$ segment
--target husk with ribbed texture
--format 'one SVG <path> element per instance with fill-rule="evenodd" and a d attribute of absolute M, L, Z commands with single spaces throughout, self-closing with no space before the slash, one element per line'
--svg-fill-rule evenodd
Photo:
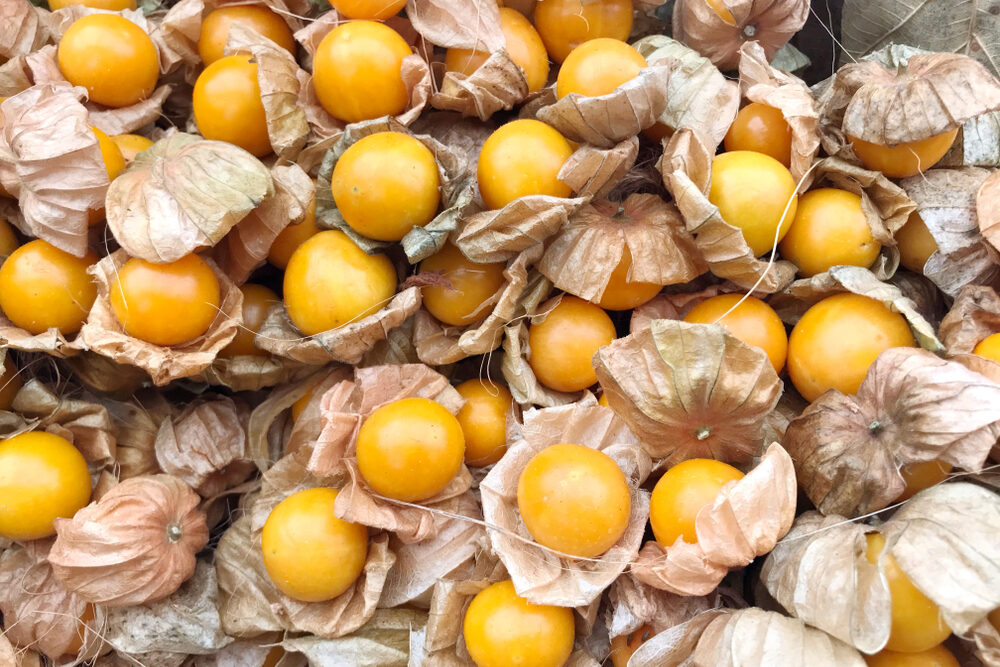
<path fill-rule="evenodd" d="M 630 319 L 630 333 L 634 333 L 640 329 L 649 327 L 652 321 L 659 319 L 681 320 L 690 310 L 703 301 L 721 294 L 735 293 L 727 289 L 726 285 L 714 285 L 695 292 L 661 293 L 648 302 L 634 309 Z"/>
<path fill-rule="evenodd" d="M 344 664 L 386 667 L 407 667 L 412 635 L 421 632 L 426 622 L 426 613 L 421 610 L 409 608 L 395 609 L 379 609 L 361 628 L 346 636 L 334 639 L 325 639 L 309 636 L 285 639 L 281 644 L 285 649 L 288 663 L 281 661 L 277 667 L 294 667 L 308 663 L 320 667 L 333 667 Z M 291 662 L 301 658 L 301 663 Z"/>
<path fill-rule="evenodd" d="M 1000 296 L 993 288 L 979 285 L 968 285 L 959 292 L 950 310 L 940 323 L 939 334 L 948 355 L 971 354 L 976 345 L 987 337 L 1000 331 Z"/>
<path fill-rule="evenodd" d="M 104 400 L 103 403 L 107 409 L 115 428 L 116 438 L 116 460 L 118 467 L 119 478 L 123 480 L 143 475 L 152 475 L 161 472 L 156 458 L 155 445 L 157 434 L 162 423 L 172 418 L 174 411 L 173 405 L 158 392 L 147 390 L 136 394 L 127 401 Z"/>
<path fill-rule="evenodd" d="M 983 238 L 989 243 L 993 250 L 1000 250 L 1000 179 L 994 171 L 982 181 L 975 196 L 975 207 L 978 226 Z M 990 252 L 990 257 L 995 260 L 996 254 Z M 978 170 L 974 174 L 978 175 L 982 172 Z"/>
<path fill-rule="evenodd" d="M 529 87 L 523 71 L 511 58 L 505 49 L 490 53 L 486 61 L 470 75 L 448 71 L 443 74 L 440 90 L 433 93 L 430 99 L 431 106 L 437 109 L 460 112 L 463 116 L 475 117 L 485 121 L 498 111 L 511 109 L 529 95 Z"/>
<path fill-rule="evenodd" d="M 113 397 L 124 399 L 138 391 L 143 384 L 149 380 L 148 374 L 143 370 L 130 365 L 119 364 L 105 357 L 83 349 L 79 354 L 66 358 L 66 363 L 72 371 L 75 378 L 92 390 Z"/>
<path fill-rule="evenodd" d="M 633 135 L 607 150 L 586 144 L 580 145 L 566 161 L 557 175 L 559 180 L 570 186 L 575 194 L 580 197 L 604 197 L 618 185 L 634 166 L 638 156 L 639 146 L 638 137 Z"/>
<path fill-rule="evenodd" d="M 609 589 L 607 594 L 608 604 L 604 611 L 605 623 L 610 637 L 614 638 L 635 632 L 644 626 L 648 626 L 651 635 L 681 624 L 701 613 L 721 606 L 721 598 L 717 593 L 706 596 L 679 596 L 645 584 L 629 572 L 616 579 Z"/>
<path fill-rule="evenodd" d="M 44 11 L 40 8 L 36 7 L 26 0 L 11 0 L 0 7 L 0 58 L 7 60 L 33 52 L 49 41 L 50 35 Z"/>

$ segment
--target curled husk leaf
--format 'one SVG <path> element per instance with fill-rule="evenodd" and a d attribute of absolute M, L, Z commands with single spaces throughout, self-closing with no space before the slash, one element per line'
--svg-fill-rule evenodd
<path fill-rule="evenodd" d="M 106 357 L 83 349 L 79 354 L 67 358 L 66 363 L 73 373 L 74 377 L 93 391 L 124 400 L 139 390 L 143 384 L 149 380 L 148 373 L 134 366 L 119 364 Z"/>
<path fill-rule="evenodd" d="M 529 88 L 523 71 L 511 58 L 505 49 L 490 54 L 487 60 L 470 75 L 449 71 L 445 72 L 439 91 L 433 93 L 430 99 L 431 106 L 438 109 L 460 112 L 463 116 L 470 116 L 486 120 L 499 110 L 510 110 L 528 96 Z M 478 6 L 469 4 L 474 11 Z"/>
<path fill-rule="evenodd" d="M 186 484 L 172 475 L 150 475 L 125 480 L 105 494 L 99 501 L 79 510 L 72 519 L 56 519 L 57 537 L 48 558 L 56 575 L 68 589 L 87 601 L 108 606 L 131 606 L 161 599 L 171 594 L 195 571 L 195 554 L 207 544 L 208 532 L 205 516 L 198 508 L 200 497 Z"/>
<path fill-rule="evenodd" d="M 204 247 L 215 245 L 241 220 L 275 191 L 271 175 L 266 166 L 249 153 L 231 144 L 203 139 L 197 136 L 178 132 L 159 141 L 138 155 L 128 168 L 117 177 L 108 190 L 106 205 L 108 226 L 123 249 L 133 256 L 159 263 L 171 262 Z"/>
<path fill-rule="evenodd" d="M 1000 547 L 995 538 L 1000 525 L 1000 501 L 994 493 L 971 483 L 943 483 L 916 494 L 879 528 L 847 521 L 841 516 L 809 512 L 800 516 L 787 537 L 769 554 L 760 578 L 772 596 L 794 615 L 867 653 L 876 653 L 885 645 L 890 633 L 890 594 L 883 571 L 885 555 L 892 555 L 907 578 L 939 607 L 944 621 L 957 634 L 965 634 L 1000 604 Z M 887 541 L 877 564 L 867 562 L 865 533 L 881 532 Z"/>
<path fill-rule="evenodd" d="M 975 207 L 978 226 L 983 238 L 990 244 L 994 250 L 1000 250 L 1000 177 L 997 176 L 997 172 L 993 172 L 982 181 L 976 194 Z M 980 174 L 982 170 L 976 170 L 976 175 Z M 991 253 L 991 258 L 995 259 L 995 253 Z"/>
<path fill-rule="evenodd" d="M 121 364 L 134 365 L 146 371 L 156 386 L 162 386 L 176 379 L 194 376 L 211 364 L 220 350 L 231 342 L 242 323 L 242 293 L 210 259 L 206 260 L 218 280 L 220 288 L 219 312 L 206 332 L 191 341 L 175 346 L 160 346 L 137 339 L 126 333 L 111 308 L 110 291 L 116 283 L 118 272 L 129 258 L 125 250 L 118 250 L 91 267 L 88 272 L 96 278 L 98 296 L 78 336 L 78 341 L 90 350 Z"/>
<path fill-rule="evenodd" d="M 989 336 L 1000 331 L 1000 296 L 992 287 L 977 285 L 967 285 L 960 290 L 951 309 L 941 321 L 939 329 L 940 338 L 949 356 L 971 354 L 976 345 Z"/>
<path fill-rule="evenodd" d="M 856 395 L 845 395 L 833 390 L 824 393 L 789 424 L 783 443 L 795 459 L 798 476 L 813 504 L 823 513 L 855 517 L 885 508 L 903 492 L 907 484 L 898 470 L 909 463 L 942 460 L 964 470 L 979 471 L 1000 434 L 1000 387 L 982 375 L 919 348 L 889 348 L 874 361 Z"/>
<path fill-rule="evenodd" d="M 170 402 L 159 392 L 147 390 L 136 394 L 127 401 L 104 400 L 104 404 L 114 424 L 116 436 L 116 460 L 119 478 L 123 480 L 144 475 L 153 475 L 161 472 L 156 456 L 155 445 L 157 434 L 162 423 L 171 419 L 174 409 Z"/>
<path fill-rule="evenodd" d="M 483 512 L 491 545 L 507 569 L 519 595 L 534 603 L 576 607 L 590 604 L 622 573 L 638 551 L 648 515 L 648 494 L 640 487 L 650 473 L 652 463 L 626 424 L 611 411 L 599 406 L 591 397 L 590 402 L 525 412 L 519 438 L 480 483 Z M 615 460 L 624 473 L 631 492 L 631 513 L 624 533 L 617 543 L 601 556 L 591 559 L 566 558 L 534 541 L 518 513 L 517 490 L 519 477 L 527 464 L 538 453 L 551 445 L 570 442 L 602 452 Z"/>
<path fill-rule="evenodd" d="M 44 10 L 36 7 L 26 0 L 11 0 L 0 7 L 0 58 L 7 60 L 33 52 L 48 42 L 50 36 Z"/>
<path fill-rule="evenodd" d="M 777 403 L 782 390 L 782 384 L 764 352 L 737 339 L 720 325 L 691 324 L 662 318 L 598 350 L 594 358 L 594 367 L 610 407 L 618 413 L 636 435 L 649 455 L 667 467 L 690 458 L 713 458 L 732 463 L 744 463 L 763 452 L 763 422 Z"/>
<path fill-rule="evenodd" d="M 678 0 L 674 6 L 672 26 L 674 36 L 710 59 L 722 70 L 735 69 L 738 65 L 741 46 L 748 41 L 757 41 L 762 48 L 768 62 L 787 41 L 803 27 L 809 15 L 810 0 L 723 0 L 718 4 L 729 12 L 731 18 L 722 18 L 709 3 L 696 0 Z"/>
<path fill-rule="evenodd" d="M 570 186 L 579 197 L 604 197 L 623 181 L 635 164 L 639 150 L 638 137 L 633 136 L 608 149 L 603 149 L 587 144 L 580 145 L 562 166 L 557 176 L 559 180 Z"/>
<path fill-rule="evenodd" d="M 720 596 L 716 594 L 705 596 L 681 596 L 647 585 L 630 573 L 626 573 L 616 579 L 608 590 L 608 604 L 604 613 L 609 636 L 613 638 L 635 632 L 643 626 L 650 626 L 653 635 L 681 624 L 704 612 L 721 606 Z"/>
<path fill-rule="evenodd" d="M 425 39 L 436 45 L 447 48 L 454 48 L 484 50 L 491 53 L 505 47 L 506 43 L 500 28 L 500 18 L 498 7 L 493 5 L 485 6 L 460 0 L 430 0 L 426 2 L 407 1 L 406 13 L 413 27 Z"/>

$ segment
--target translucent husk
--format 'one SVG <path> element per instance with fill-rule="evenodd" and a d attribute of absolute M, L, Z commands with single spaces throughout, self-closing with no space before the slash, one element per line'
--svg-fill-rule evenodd
<path fill-rule="evenodd" d="M 491 53 L 486 61 L 470 75 L 454 72 L 445 72 L 439 90 L 432 94 L 430 101 L 432 108 L 459 112 L 463 115 L 486 120 L 499 110 L 510 110 L 529 95 L 529 87 L 523 71 L 504 49 Z"/>
<path fill-rule="evenodd" d="M 4 17 L 0 24 L 0 58 L 7 60 L 33 52 L 48 42 L 50 37 L 44 9 L 36 7 L 26 0 L 12 0 L 5 4 L 3 11 Z"/>
<path fill-rule="evenodd" d="M 982 181 L 976 193 L 975 207 L 978 226 L 983 238 L 989 243 L 993 250 L 1000 248 L 1000 179 L 994 171 Z M 996 261 L 996 252 L 990 252 L 990 258 Z M 976 170 L 975 175 L 981 175 L 981 170 Z"/>
<path fill-rule="evenodd" d="M 93 391 L 102 393 L 112 397 L 124 399 L 138 391 L 143 384 L 149 381 L 149 376 L 145 371 L 130 365 L 119 364 L 108 358 L 84 349 L 77 354 L 67 358 L 66 363 L 73 373 L 74 377 Z"/>
<path fill-rule="evenodd" d="M 639 137 L 633 136 L 608 149 L 603 149 L 586 144 L 580 145 L 562 166 L 558 175 L 559 180 L 571 187 L 574 193 L 581 197 L 604 197 L 620 184 L 634 166 L 639 152 Z"/>
<path fill-rule="evenodd" d="M 717 593 L 706 596 L 679 596 L 645 584 L 629 572 L 619 577 L 608 589 L 608 605 L 605 611 L 605 620 L 610 638 L 629 634 L 636 631 L 643 626 L 650 626 L 653 635 L 681 624 L 701 613 L 721 606 L 721 599 Z"/>
<path fill-rule="evenodd" d="M 286 658 L 291 659 L 299 658 L 303 663 L 281 662 L 277 667 L 295 667 L 299 664 L 304 665 L 306 660 L 318 667 L 336 667 L 344 664 L 386 667 L 407 667 L 410 652 L 412 636 L 421 631 L 426 623 L 426 612 L 409 608 L 394 609 L 379 609 L 366 623 L 353 633 L 336 639 L 326 639 L 310 636 L 286 639 L 281 644 L 286 650 Z"/>
<path fill-rule="evenodd" d="M 172 404 L 159 392 L 147 390 L 136 394 L 126 402 L 105 399 L 103 403 L 107 409 L 113 423 L 116 436 L 116 460 L 119 478 L 123 480 L 143 475 L 152 475 L 161 472 L 156 457 L 155 445 L 157 434 L 162 423 L 172 418 L 174 411 Z"/>

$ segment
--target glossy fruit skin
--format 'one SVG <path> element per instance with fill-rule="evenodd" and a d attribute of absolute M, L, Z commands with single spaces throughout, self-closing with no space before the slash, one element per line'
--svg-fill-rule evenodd
<path fill-rule="evenodd" d="M 431 285 L 423 288 L 423 305 L 434 317 L 444 324 L 454 326 L 466 326 L 482 319 L 490 312 L 491 306 L 482 305 L 506 284 L 504 273 L 506 263 L 477 264 L 471 261 L 453 244 L 448 243 L 438 252 L 421 262 L 420 273 L 439 272 L 451 285 Z"/>
<path fill-rule="evenodd" d="M 39 539 L 53 535 L 55 531 L 53 523 L 56 518 L 71 517 L 89 502 L 91 491 L 90 478 L 86 461 L 80 452 L 66 439 L 46 432 L 32 431 L 0 441 L 0 537 L 21 541 Z"/>
<path fill-rule="evenodd" d="M 653 627 L 647 624 L 641 626 L 634 631 L 626 635 L 619 635 L 611 639 L 611 652 L 610 656 L 613 667 L 627 667 L 627 663 L 636 650 L 651 637 L 655 634 Z"/>
<path fill-rule="evenodd" d="M 857 157 L 867 169 L 880 171 L 890 178 L 904 178 L 917 175 L 930 168 L 944 157 L 953 144 L 958 132 L 956 129 L 919 141 L 903 143 L 893 147 L 879 145 L 848 136 L 848 138 Z"/>
<path fill-rule="evenodd" d="M 895 237 L 900 254 L 900 264 L 911 271 L 922 274 L 925 264 L 930 257 L 938 248 L 937 243 L 927 228 L 919 213 L 914 211 L 908 219 L 906 224 L 896 232 Z"/>
<path fill-rule="evenodd" d="M 65 335 L 77 332 L 86 318 L 97 294 L 96 285 L 86 269 L 98 260 L 90 251 L 84 258 L 75 257 L 41 240 L 34 240 L 23 245 L 9 255 L 0 268 L 0 309 L 17 326 L 34 334 L 40 334 L 51 328 L 55 328 Z"/>
<path fill-rule="evenodd" d="M 342 520 L 334 515 L 334 505 L 339 492 L 332 488 L 318 487 L 296 492 L 276 505 L 266 520 L 261 535 L 261 546 L 265 567 L 271 580 L 280 591 L 294 599 L 307 602 L 318 602 L 333 599 L 350 588 L 363 570 L 367 558 L 368 544 L 367 528 L 363 525 Z"/>
<path fill-rule="evenodd" d="M 101 154 L 109 179 L 113 181 L 126 166 L 126 161 L 120 149 L 115 141 L 102 131 L 95 127 L 90 127 L 92 133 L 96 136 Z"/>
<path fill-rule="evenodd" d="M 949 650 L 942 645 L 939 645 L 918 653 L 907 653 L 884 650 L 872 656 L 864 656 L 868 667 L 959 667 L 960 663 Z"/>
<path fill-rule="evenodd" d="M 240 23 L 277 44 L 294 55 L 295 51 L 295 42 L 292 31 L 279 14 L 262 5 L 230 5 L 217 8 L 204 17 L 198 42 L 198 52 L 204 65 L 208 66 L 225 56 L 224 52 L 231 26 L 235 23 Z"/>
<path fill-rule="evenodd" d="M 157 50 L 152 40 L 140 27 L 123 17 L 111 14 L 93 14 L 79 18 L 67 29 L 58 45 L 57 58 L 59 69 L 71 84 L 86 87 L 90 101 L 110 107 L 122 107 L 134 104 L 148 97 L 155 87 L 159 76 L 159 64 Z"/>
<path fill-rule="evenodd" d="M 368 255 L 341 231 L 327 230 L 316 234 L 303 243 L 291 256 L 285 272 L 283 284 L 284 299 L 290 319 L 300 331 L 307 335 L 313 335 L 357 321 L 378 311 L 392 298 L 396 291 L 397 277 L 391 262 L 385 255 Z"/>
<path fill-rule="evenodd" d="M 327 112 L 339 119 L 351 123 L 389 115 L 397 115 L 405 109 L 409 101 L 407 91 L 401 76 L 401 61 L 413 51 L 398 33 L 383 24 L 367 21 L 352 21 L 340 25 L 329 33 L 320 43 L 313 60 L 313 82 L 318 99 Z"/>
<path fill-rule="evenodd" d="M 499 209 L 518 198 L 531 195 L 548 195 L 558 197 L 568 197 L 571 193 L 571 188 L 557 178 L 560 169 L 573 152 L 572 146 L 559 132 L 542 122 L 531 119 L 522 119 L 505 124 L 490 135 L 481 149 L 477 167 L 477 176 L 480 193 L 486 206 L 491 209 Z"/>
<path fill-rule="evenodd" d="M 408 502 L 418 502 L 433 497 L 445 489 L 461 468 L 465 452 L 465 440 L 461 425 L 455 416 L 438 403 L 424 398 L 409 398 L 395 401 L 382 406 L 371 413 L 364 421 L 359 431 L 356 444 L 358 469 L 367 482 L 378 494 Z"/>
<path fill-rule="evenodd" d="M 193 114 L 200 133 L 207 139 L 227 142 L 240 147 L 258 157 L 269 154 L 272 150 L 258 79 L 258 66 L 250 55 L 238 54 L 217 59 L 201 73 L 195 83 L 193 95 Z"/>
<path fill-rule="evenodd" d="M 717 207 L 726 222 L 741 229 L 748 244 L 757 257 L 770 251 L 776 240 L 780 242 L 789 229 L 795 216 L 797 207 L 796 184 L 790 173 L 780 162 L 769 156 L 748 151 L 733 151 L 716 156 L 713 161 L 711 184 L 708 199 Z M 775 234 L 780 222 L 780 229 L 775 240 Z"/>
<path fill-rule="evenodd" d="M 975 354 L 994 361 L 1000 364 L 1000 333 L 996 333 L 988 336 L 977 344 L 973 350 L 973 354 Z"/>
<path fill-rule="evenodd" d="M 128 335 L 156 345 L 171 346 L 188 342 L 204 334 L 220 314 L 219 308 L 221 301 L 219 282 L 211 267 L 196 254 L 189 254 L 171 263 L 157 264 L 138 258 L 129 259 L 118 271 L 118 278 L 110 290 L 110 301 L 113 313 Z"/>
<path fill-rule="evenodd" d="M 891 600 L 892 617 L 890 637 L 884 649 L 909 653 L 924 651 L 942 643 L 951 633 L 950 628 L 945 624 L 939 608 L 914 585 L 900 568 L 894 557 L 890 554 L 880 556 L 885 546 L 885 538 L 879 533 L 870 533 L 866 535 L 867 543 L 866 558 L 872 565 L 880 562 L 882 571 L 887 581 Z"/>
<path fill-rule="evenodd" d="M 614 460 L 602 452 L 576 444 L 562 443 L 549 446 L 534 455 L 522 471 L 518 482 L 517 501 L 522 520 L 531 535 L 539 544 L 569 555 L 584 558 L 594 558 L 604 553 L 618 542 L 627 528 L 631 509 L 630 491 L 624 474 Z"/>
<path fill-rule="evenodd" d="M 779 245 L 781 255 L 795 264 L 802 276 L 810 277 L 837 265 L 868 267 L 876 260 L 881 250 L 881 243 L 873 236 L 862 207 L 861 197 L 851 192 L 832 188 L 820 188 L 808 192 L 800 197 L 793 223 Z"/>
<path fill-rule="evenodd" d="M 530 365 L 540 383 L 552 389 L 566 392 L 579 391 L 596 383 L 596 373 L 593 368 L 592 357 L 600 347 L 609 344 L 616 336 L 614 324 L 605 312 L 595 305 L 573 296 L 564 295 L 554 308 L 551 301 L 541 307 L 538 312 L 547 313 L 544 320 L 533 323 L 529 326 Z"/>
<path fill-rule="evenodd" d="M 895 502 L 901 502 L 910 498 L 917 493 L 945 480 L 952 471 L 952 464 L 937 460 L 926 461 L 908 464 L 902 467 L 900 471 L 906 483 L 906 487 L 901 495 L 896 498 Z"/>
<path fill-rule="evenodd" d="M 399 13 L 405 5 L 405 0 L 335 0 L 332 4 L 339 14 L 350 19 L 359 20 L 384 20 Z"/>
<path fill-rule="evenodd" d="M 270 354 L 254 345 L 254 338 L 264 321 L 271 306 L 281 302 L 280 296 L 268 288 L 257 284 L 246 283 L 240 287 L 243 297 L 242 313 L 243 323 L 236 336 L 228 345 L 219 352 L 219 357 L 230 358 L 238 356 L 251 356 L 266 357 Z"/>
<path fill-rule="evenodd" d="M 572 653 L 575 629 L 572 608 L 547 605 L 535 605 L 517 595 L 512 582 L 506 580 L 490 585 L 475 596 L 466 611 L 463 624 L 465 645 L 477 667 L 561 667 Z"/>
<path fill-rule="evenodd" d="M 725 151 L 752 151 L 765 154 L 777 160 L 786 168 L 790 167 L 792 134 L 790 127 L 779 109 L 761 103 L 753 102 L 741 108 L 724 139 Z"/>
<path fill-rule="evenodd" d="M 638 76 L 647 63 L 644 57 L 634 48 L 620 40 L 608 38 L 598 38 L 583 43 L 575 48 L 566 58 L 559 70 L 556 89 L 558 99 L 574 93 L 588 97 L 594 97 L 610 94 L 619 86 Z"/>
<path fill-rule="evenodd" d="M 11 225 L 3 219 L 0 219 L 0 259 L 4 258 L 8 256 L 17 249 L 19 242 L 17 237 Z"/>
<path fill-rule="evenodd" d="M 51 11 L 56 11 L 63 8 L 75 5 L 82 5 L 86 7 L 111 11 L 131 10 L 135 10 L 137 6 L 136 0 L 49 0 L 48 4 Z"/>
<path fill-rule="evenodd" d="M 561 64 L 573 49 L 589 40 L 604 37 L 625 41 L 631 32 L 633 17 L 633 5 L 631 0 L 598 0 L 591 2 L 580 0 L 545 0 L 536 5 L 534 13 L 534 24 L 552 60 Z"/>
<path fill-rule="evenodd" d="M 349 225 L 361 235 L 381 241 L 398 241 L 414 227 L 422 227 L 433 219 L 440 205 L 440 179 L 436 160 L 431 150 L 417 139 L 399 132 L 382 132 L 366 136 L 348 148 L 337 161 L 332 174 L 331 185 L 333 197 L 339 211 Z"/>
<path fill-rule="evenodd" d="M 777 313 L 766 303 L 754 297 L 748 297 L 739 304 L 742 294 L 726 294 L 709 298 L 693 307 L 683 318 L 685 322 L 711 324 L 719 324 L 727 328 L 732 335 L 749 345 L 761 348 L 767 355 L 776 372 L 780 373 L 784 366 L 787 357 L 788 339 L 784 325 Z"/>
<path fill-rule="evenodd" d="M 290 408 L 291 414 L 293 421 L 297 421 L 299 417 L 308 405 L 312 397 L 315 386 L 314 384 L 309 390 L 292 404 Z"/>
<path fill-rule="evenodd" d="M 622 257 L 610 276 L 604 291 L 597 303 L 602 309 L 616 311 L 633 309 L 649 301 L 660 292 L 663 286 L 653 283 L 628 280 L 628 274 L 631 269 L 633 260 L 631 252 L 626 244 L 623 249 Z"/>
<path fill-rule="evenodd" d="M 9 410 L 17 393 L 23 384 L 19 374 L 19 370 L 8 352 L 4 359 L 2 375 L 0 373 L 0 410 Z"/>
<path fill-rule="evenodd" d="M 117 146 L 126 163 L 133 161 L 139 153 L 144 151 L 153 145 L 154 142 L 146 137 L 136 134 L 121 134 L 110 137 L 111 141 Z"/>
<path fill-rule="evenodd" d="M 506 415 L 513 401 L 510 391 L 504 386 L 491 381 L 476 378 L 464 382 L 456 386 L 456 390 L 466 401 L 457 416 L 465 438 L 465 463 L 470 466 L 480 467 L 496 463 L 507 450 L 506 425 Z"/>
<path fill-rule="evenodd" d="M 545 86 L 549 71 L 548 55 L 543 42 L 531 22 L 515 9 L 500 7 L 500 26 L 506 41 L 506 50 L 515 64 L 521 68 L 525 75 L 529 92 L 537 92 Z M 467 49 L 449 48 L 445 56 L 445 71 L 452 71 L 470 75 L 488 59 L 489 52 Z"/>
<path fill-rule="evenodd" d="M 726 484 L 744 478 L 741 471 L 725 463 L 711 459 L 689 459 L 670 468 L 658 481 L 653 490 L 650 501 L 650 523 L 657 542 L 665 548 L 671 547 L 679 538 L 688 543 L 695 544 L 698 540 L 695 522 L 698 513 L 703 507 L 712 503 Z"/>
<path fill-rule="evenodd" d="M 292 254 L 300 245 L 320 231 L 316 223 L 316 214 L 315 199 L 310 204 L 304 219 L 297 224 L 291 224 L 281 231 L 272 243 L 268 255 L 268 261 L 277 268 L 284 270 L 287 266 Z"/>
<path fill-rule="evenodd" d="M 788 361 L 789 375 L 795 387 L 806 400 L 813 401 L 828 389 L 836 389 L 846 394 L 856 393 L 871 364 L 881 352 L 888 348 L 914 346 L 915 342 L 904 317 L 891 311 L 879 302 L 867 297 L 844 293 L 828 297 L 810 307 L 795 326 L 789 336 Z"/>

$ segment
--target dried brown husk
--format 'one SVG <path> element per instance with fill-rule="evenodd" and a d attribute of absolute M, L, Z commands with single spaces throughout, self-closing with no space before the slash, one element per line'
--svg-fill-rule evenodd
<path fill-rule="evenodd" d="M 125 480 L 105 494 L 102 499 L 78 511 L 72 519 L 56 519 L 57 537 L 48 558 L 56 575 L 67 588 L 89 602 L 111 606 L 131 606 L 161 599 L 174 592 L 195 570 L 195 554 L 207 544 L 208 530 L 204 514 L 197 508 L 201 498 L 187 485 L 172 475 L 149 475 Z"/>
<path fill-rule="evenodd" d="M 407 667 L 412 635 L 422 631 L 427 619 L 426 611 L 409 608 L 380 609 L 358 630 L 346 636 L 334 639 L 325 639 L 308 636 L 286 639 L 280 644 L 287 650 L 295 653 L 285 653 L 289 660 L 300 658 L 302 663 L 280 662 L 277 667 L 293 667 L 308 664 L 320 667 L 333 667 L 346 664 L 385 667 Z"/>
<path fill-rule="evenodd" d="M 51 38 L 44 11 L 40 8 L 36 7 L 26 0 L 11 0 L 0 6 L 0 57 L 6 61 L 15 57 L 29 54 L 47 43 Z"/>
<path fill-rule="evenodd" d="M 651 634 L 655 634 L 681 624 L 701 613 L 721 606 L 721 597 L 716 593 L 706 596 L 679 596 L 645 584 L 630 573 L 625 573 L 616 580 L 608 590 L 608 604 L 604 611 L 606 627 L 611 638 L 630 634 L 645 626 L 651 627 Z"/>
<path fill-rule="evenodd" d="M 557 176 L 563 183 L 570 186 L 579 197 L 604 197 L 618 185 L 634 166 L 638 156 L 639 146 L 638 136 L 633 136 L 608 149 L 603 149 L 586 144 L 580 145 L 562 166 Z"/>
<path fill-rule="evenodd" d="M 109 295 L 117 280 L 117 273 L 129 258 L 125 250 L 119 250 L 104 258 L 88 270 L 97 282 L 98 296 L 78 336 L 78 341 L 92 351 L 105 356 L 118 363 L 134 365 L 146 371 L 156 386 L 162 386 L 176 379 L 194 376 L 211 364 L 220 350 L 232 341 L 242 323 L 242 293 L 210 259 L 206 260 L 218 280 L 220 288 L 219 312 L 206 332 L 191 341 L 175 346 L 160 346 L 134 338 L 125 332 L 112 310 Z"/>
<path fill-rule="evenodd" d="M 905 490 L 906 483 L 899 471 L 906 464 L 940 460 L 967 471 L 979 472 L 1000 434 L 1000 387 L 982 375 L 919 348 L 889 348 L 874 361 L 856 395 L 845 395 L 834 390 L 826 392 L 790 423 L 783 442 L 795 460 L 800 482 L 817 509 L 823 513 L 855 517 L 885 508 Z"/>
<path fill-rule="evenodd" d="M 646 303 L 634 309 L 630 319 L 630 332 L 633 333 L 641 329 L 649 327 L 652 321 L 659 319 L 681 320 L 692 309 L 698 304 L 707 299 L 722 294 L 735 293 L 740 290 L 731 289 L 726 285 L 713 285 L 695 292 L 661 293 Z"/>
<path fill-rule="evenodd" d="M 606 399 L 637 436 L 650 456 L 668 467 L 690 458 L 713 458 L 732 463 L 745 463 L 762 452 L 764 420 L 778 402 L 783 386 L 764 352 L 737 339 L 720 325 L 692 324 L 675 320 L 661 319 L 598 350 L 594 358 L 594 366 Z"/>
<path fill-rule="evenodd" d="M 426 2 L 407 1 L 406 13 L 413 26 L 425 39 L 441 47 L 485 50 L 490 53 L 505 47 L 505 40 L 500 29 L 500 17 L 497 5 L 484 6 L 459 0 L 430 0 Z"/>
<path fill-rule="evenodd" d="M 966 285 L 959 292 L 949 312 L 940 322 L 939 335 L 949 355 L 971 354 L 977 344 L 989 336 L 1000 331 L 1000 296 L 992 287 L 977 285 Z"/>
<path fill-rule="evenodd" d="M 648 515 L 648 493 L 640 488 L 650 473 L 651 462 L 634 435 L 620 418 L 591 399 L 588 404 L 577 404 L 525 412 L 519 439 L 511 444 L 507 452 L 480 483 L 483 512 L 491 545 L 507 569 L 519 595 L 534 603 L 577 607 L 590 604 L 622 573 L 638 552 Z M 630 518 L 624 533 L 617 543 L 597 558 L 583 559 L 563 557 L 535 542 L 517 512 L 517 486 L 521 472 L 535 455 L 551 445 L 567 442 L 577 444 L 602 452 L 615 460 L 624 473 L 631 492 Z"/>
<path fill-rule="evenodd" d="M 217 357 L 213 363 L 196 377 L 214 386 L 223 386 L 235 391 L 255 391 L 298 380 L 313 373 L 316 367 L 300 364 L 291 360 L 271 355 L 267 356 L 241 355 L 227 358 Z"/>
<path fill-rule="evenodd" d="M 445 71 L 440 89 L 432 94 L 430 101 L 432 108 L 459 112 L 463 115 L 486 120 L 499 110 L 510 110 L 528 96 L 529 88 L 524 72 L 511 58 L 505 49 L 491 53 L 485 62 L 469 75 L 457 72 Z M 469 5 L 472 9 L 477 6 Z"/>
<path fill-rule="evenodd" d="M 1000 249 L 1000 176 L 996 176 L 999 172 L 987 173 L 985 178 L 980 184 L 975 196 L 975 208 L 978 227 L 984 239 L 990 244 L 994 250 Z M 975 175 L 980 175 L 983 170 L 976 170 Z M 995 260 L 995 253 L 990 253 L 990 257 Z"/>
<path fill-rule="evenodd" d="M 66 362 L 75 378 L 92 390 L 109 396 L 124 399 L 138 391 L 144 383 L 149 380 L 148 374 L 143 370 L 130 365 L 119 364 L 108 358 L 86 350 L 82 350 L 77 354 L 68 358 Z"/>
<path fill-rule="evenodd" d="M 494 132 L 498 125 L 495 121 L 483 122 L 477 119 L 465 118 L 454 112 L 432 111 L 422 115 L 411 127 L 415 133 L 429 135 L 448 147 L 463 161 L 464 169 L 470 173 L 474 172 L 479 152 L 488 137 Z"/>
<path fill-rule="evenodd" d="M 171 262 L 202 248 L 215 245 L 238 223 L 275 191 L 271 175 L 266 166 L 246 151 L 225 142 L 209 141 L 197 136 L 178 132 L 157 142 L 139 155 L 115 180 L 108 190 L 106 209 L 109 228 L 123 249 L 133 256 L 157 263 Z"/>
<path fill-rule="evenodd" d="M 155 447 L 156 438 L 161 424 L 171 418 L 174 412 L 172 404 L 158 391 L 147 390 L 133 396 L 127 401 L 123 402 L 105 399 L 103 402 L 114 424 L 116 437 L 116 460 L 119 478 L 123 480 L 144 475 L 152 475 L 162 472 L 157 461 Z"/>

